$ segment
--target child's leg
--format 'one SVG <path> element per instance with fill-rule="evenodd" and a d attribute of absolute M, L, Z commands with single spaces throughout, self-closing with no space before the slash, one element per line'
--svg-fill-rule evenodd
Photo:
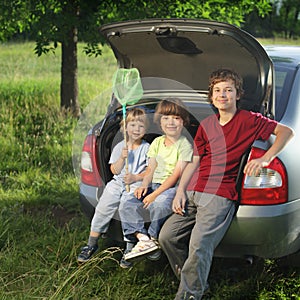
<path fill-rule="evenodd" d="M 124 190 L 124 186 L 119 182 L 115 180 L 111 180 L 113 181 L 108 182 L 98 203 L 96 207 L 94 216 L 91 223 L 91 236 L 96 237 L 98 232 L 98 238 L 101 233 L 106 233 L 110 222 L 114 215 L 118 209 L 120 202 L 121 197 Z"/>
<path fill-rule="evenodd" d="M 91 247 L 97 246 L 98 245 L 98 241 L 100 234 L 95 232 L 90 232 L 90 235 L 88 239 L 87 245 Z"/>
<path fill-rule="evenodd" d="M 121 221 L 123 233 L 125 241 L 129 241 L 136 242 L 137 240 L 136 233 L 140 233 L 146 235 L 147 235 L 147 231 L 144 225 L 144 219 L 149 218 L 148 213 L 143 207 L 143 203 L 132 195 L 128 197 L 123 197 L 119 207 L 119 213 Z"/>
<path fill-rule="evenodd" d="M 163 224 L 166 220 L 172 213 L 172 202 L 174 198 L 176 193 L 176 189 L 174 188 L 170 188 L 162 193 L 157 197 L 153 203 L 151 203 L 149 207 L 151 223 L 148 229 L 148 232 L 151 237 L 155 239 L 158 239 L 158 235 L 161 228 Z"/>
<path fill-rule="evenodd" d="M 140 241 L 145 241 L 150 240 L 150 238 L 147 234 L 138 232 L 135 234 L 136 238 Z"/>
<path fill-rule="evenodd" d="M 125 251 L 124 255 L 120 263 L 120 267 L 128 267 L 128 264 L 130 264 L 130 260 L 138 256 L 145 254 L 158 248 L 156 244 L 152 245 L 153 241 L 151 241 L 147 234 L 147 231 L 145 227 L 145 221 L 149 221 L 149 215 L 148 210 L 143 208 L 144 205 L 142 201 L 134 197 L 130 197 L 132 198 L 122 199 L 119 209 L 119 213 L 121 218 L 123 232 L 125 241 L 138 242 L 130 251 Z"/>
<path fill-rule="evenodd" d="M 91 229 L 87 245 L 82 248 L 80 253 L 77 258 L 78 262 L 85 262 L 89 260 L 94 254 L 98 249 L 98 240 L 101 234 L 106 232 L 108 228 L 110 222 L 115 213 L 118 209 L 122 193 L 125 191 L 123 185 L 115 180 L 111 180 L 107 185 L 96 207 L 94 215 L 91 224 Z"/>
<path fill-rule="evenodd" d="M 123 255 L 119 263 L 120 267 L 127 269 L 132 267 L 133 265 L 133 263 L 129 261 L 126 260 L 125 257 L 128 253 L 130 253 L 133 248 L 134 248 L 135 244 L 136 243 L 131 242 L 127 242 L 126 245 L 126 247 Z"/>

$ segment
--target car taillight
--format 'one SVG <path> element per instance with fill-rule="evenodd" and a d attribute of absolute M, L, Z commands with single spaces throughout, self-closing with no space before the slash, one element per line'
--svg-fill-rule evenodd
<path fill-rule="evenodd" d="M 96 157 L 96 137 L 93 135 L 88 135 L 85 140 L 84 143 L 82 151 L 81 160 L 81 182 L 90 185 L 95 186 L 99 186 L 101 185 L 101 181 L 97 166 Z"/>
<path fill-rule="evenodd" d="M 288 196 L 288 186 L 287 173 L 285 168 L 283 164 L 280 159 L 276 157 L 268 166 L 264 168 L 258 176 L 249 176 L 245 175 L 242 183 L 241 192 L 241 199 L 240 204 L 247 205 L 270 205 L 279 204 L 287 202 Z M 262 156 L 265 152 L 265 150 L 257 148 L 252 148 L 250 155 L 249 160 L 257 158 Z"/>

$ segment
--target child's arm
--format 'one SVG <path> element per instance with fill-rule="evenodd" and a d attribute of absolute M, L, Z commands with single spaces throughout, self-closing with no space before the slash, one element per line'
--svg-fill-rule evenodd
<path fill-rule="evenodd" d="M 122 150 L 121 154 L 119 158 L 116 162 L 111 164 L 110 167 L 111 172 L 115 175 L 116 175 L 120 174 L 123 168 L 125 163 L 125 159 L 127 158 L 128 154 L 128 150 L 125 146 Z"/>
<path fill-rule="evenodd" d="M 254 175 L 258 176 L 262 168 L 267 166 L 279 153 L 293 136 L 294 134 L 292 129 L 282 124 L 278 123 L 273 133 L 277 136 L 273 144 L 263 156 L 259 158 L 251 160 L 247 163 L 244 169 L 244 173 L 250 176 Z"/>
<path fill-rule="evenodd" d="M 189 162 L 182 161 L 178 161 L 172 174 L 172 175 L 167 178 L 154 192 L 150 194 L 143 200 L 144 206 L 144 208 L 147 208 L 156 198 L 159 195 L 166 190 L 170 188 L 175 186 L 183 171 L 188 163 Z"/>
<path fill-rule="evenodd" d="M 185 212 L 186 196 L 185 192 L 188 185 L 193 175 L 199 166 L 200 162 L 200 156 L 193 156 L 193 160 L 187 166 L 184 171 L 182 175 L 178 186 L 177 189 L 175 197 L 173 200 L 172 204 L 172 208 L 175 213 L 182 215 L 184 215 Z"/>
<path fill-rule="evenodd" d="M 138 181 L 142 181 L 146 174 L 147 174 L 147 170 L 146 170 L 143 172 L 138 174 L 134 174 L 130 173 L 124 175 L 124 183 L 126 184 L 130 184 Z"/>
<path fill-rule="evenodd" d="M 135 190 L 134 195 L 139 199 L 147 193 L 148 189 L 152 182 L 153 175 L 157 165 L 156 160 L 155 158 L 151 157 L 150 157 L 148 161 L 148 166 L 145 172 L 141 186 Z"/>

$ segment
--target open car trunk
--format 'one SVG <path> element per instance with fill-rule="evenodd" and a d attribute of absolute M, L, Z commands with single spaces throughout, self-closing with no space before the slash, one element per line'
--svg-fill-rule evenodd
<path fill-rule="evenodd" d="M 219 68 L 230 68 L 235 70 L 243 77 L 245 93 L 241 101 L 240 106 L 245 109 L 261 112 L 265 115 L 272 116 L 273 64 L 263 48 L 254 37 L 234 26 L 225 23 L 203 20 L 179 19 L 150 19 L 143 20 L 119 22 L 102 26 L 99 30 L 112 48 L 120 67 L 125 68 L 130 68 L 134 67 L 138 69 L 141 77 L 166 78 L 183 84 L 200 93 L 207 91 L 208 85 L 208 79 L 211 72 Z M 150 87 L 151 90 L 160 90 L 165 87 L 158 85 Z M 149 88 L 144 86 L 145 93 Z"/>

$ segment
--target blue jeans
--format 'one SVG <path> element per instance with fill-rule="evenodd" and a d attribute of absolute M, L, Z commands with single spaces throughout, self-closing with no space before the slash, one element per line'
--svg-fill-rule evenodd
<path fill-rule="evenodd" d="M 155 201 L 151 203 L 147 209 L 143 208 L 144 204 L 142 201 L 144 199 L 138 199 L 132 195 L 128 197 L 124 197 L 121 202 L 119 208 L 119 212 L 121 220 L 124 238 L 126 242 L 127 241 L 136 242 L 135 233 L 142 233 L 154 238 L 157 239 L 161 228 L 163 224 L 172 212 L 172 202 L 175 195 L 176 191 L 175 187 L 167 190 L 162 193 L 156 197 Z M 153 184 L 152 185 L 152 191 L 157 189 L 161 184 Z M 147 228 L 146 224 L 149 224 L 149 227 Z"/>
<path fill-rule="evenodd" d="M 222 197 L 210 194 L 195 192 L 187 192 L 188 199 L 187 212 L 185 216 L 174 214 L 166 221 L 160 232 L 159 241 L 162 248 L 168 258 L 171 267 L 176 275 L 180 280 L 180 285 L 175 300 L 193 299 L 200 300 L 204 292 L 206 286 L 214 251 L 217 246 L 222 239 L 230 225 L 235 211 L 235 206 L 234 202 Z"/>
<path fill-rule="evenodd" d="M 133 198 L 133 193 L 136 188 L 140 183 L 130 184 L 130 192 L 127 194 L 124 183 L 120 180 L 113 179 L 108 182 L 97 204 L 93 218 L 91 222 L 91 231 L 102 233 L 106 233 L 109 226 L 110 222 L 113 218 L 119 219 L 117 213 L 122 197 L 128 197 L 129 194 Z"/>

